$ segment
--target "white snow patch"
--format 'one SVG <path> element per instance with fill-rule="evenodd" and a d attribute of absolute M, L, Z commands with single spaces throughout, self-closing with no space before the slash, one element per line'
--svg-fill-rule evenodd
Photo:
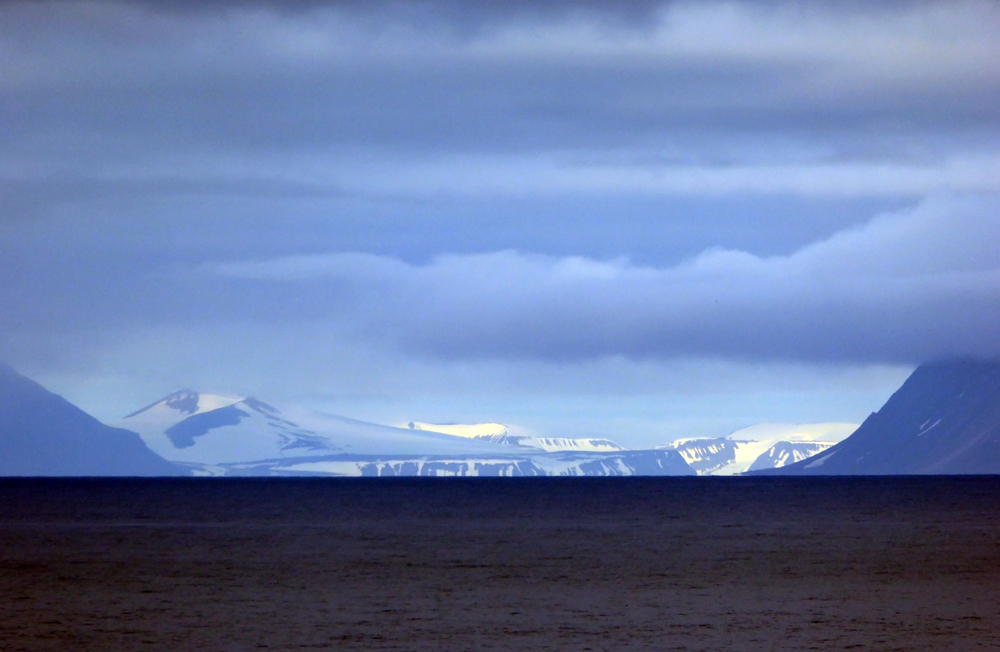
<path fill-rule="evenodd" d="M 921 430 L 916 436 L 918 437 L 925 434 L 938 425 L 941 421 L 940 417 L 932 424 L 928 427 L 925 428 L 926 422 L 920 426 Z"/>
<path fill-rule="evenodd" d="M 781 443 L 800 444 L 814 444 L 828 446 L 843 440 L 855 431 L 858 424 L 837 422 L 799 424 L 779 423 L 763 423 L 738 430 L 721 439 L 692 438 L 678 439 L 669 444 L 657 447 L 677 450 L 689 465 L 697 469 L 700 475 L 732 475 L 746 472 L 763 456 L 773 460 L 774 468 L 805 459 L 805 454 L 799 451 L 778 454 L 772 449 Z"/>
<path fill-rule="evenodd" d="M 395 425 L 395 427 L 434 432 L 468 438 L 475 438 L 487 436 L 508 434 L 508 429 L 505 425 L 497 423 L 462 424 L 437 424 L 411 421 L 406 424 Z"/>
<path fill-rule="evenodd" d="M 815 468 L 820 467 L 830 458 L 837 452 L 835 451 L 826 454 L 807 464 L 806 464 L 804 468 Z"/>
<path fill-rule="evenodd" d="M 193 414 L 198 414 L 230 406 L 243 401 L 246 397 L 236 396 L 229 396 L 206 394 L 198 394 L 198 406 L 197 411 Z"/>
<path fill-rule="evenodd" d="M 740 473 L 746 472 L 759 456 L 774 446 L 772 441 L 740 441 L 737 444 L 735 461 L 723 467 L 712 473 L 712 475 L 734 475 Z"/>
<path fill-rule="evenodd" d="M 471 439 L 477 439 L 512 446 L 533 448 L 549 452 L 570 451 L 593 452 L 609 452 L 626 450 L 616 443 L 606 439 L 568 438 L 539 436 L 524 428 L 496 423 L 462 424 L 439 424 L 412 421 L 405 424 L 399 424 L 395 427 L 428 432 L 433 432 Z"/>
<path fill-rule="evenodd" d="M 151 450 L 170 461 L 206 465 L 229 464 L 336 453 L 367 455 L 489 455 L 502 454 L 508 447 L 482 440 L 462 438 L 434 432 L 393 428 L 305 410 L 273 411 L 247 399 L 229 396 L 199 395 L 198 411 L 191 413 L 169 407 L 166 399 L 113 425 L 136 432 Z M 195 417 L 194 426 L 200 420 L 203 428 L 191 427 L 186 435 L 169 429 Z M 213 423 L 210 413 L 232 407 L 238 411 Z"/>

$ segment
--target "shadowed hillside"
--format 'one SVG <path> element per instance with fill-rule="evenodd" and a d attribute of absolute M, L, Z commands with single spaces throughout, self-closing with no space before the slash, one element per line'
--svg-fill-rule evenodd
<path fill-rule="evenodd" d="M 187 474 L 184 469 L 161 458 L 149 450 L 136 433 L 104 425 L 67 401 L 17 373 L 8 366 L 0 364 L 0 475 L 35 476 L 109 476 L 162 476 Z"/>
<path fill-rule="evenodd" d="M 769 474 L 828 475 L 928 474 L 1000 474 L 1000 362 L 965 359 L 921 365 L 878 412 L 874 413 L 848 438 L 821 454 L 781 469 L 760 472 Z"/>

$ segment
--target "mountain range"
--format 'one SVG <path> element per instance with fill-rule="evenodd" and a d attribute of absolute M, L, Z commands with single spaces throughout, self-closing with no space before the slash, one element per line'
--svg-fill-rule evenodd
<path fill-rule="evenodd" d="M 127 416 L 109 427 L 7 366 L 0 364 L 0 475 L 337 475 L 341 476 L 720 475 L 730 474 L 837 475 L 1000 473 L 1000 362 L 968 359 L 922 364 L 878 412 L 874 413 L 855 430 L 853 424 L 759 424 L 722 438 L 681 440 L 656 449 L 627 450 L 609 439 L 544 437 L 502 424 L 437 424 L 414 421 L 395 428 L 301 409 L 284 412 L 255 398 L 177 391 Z"/>
<path fill-rule="evenodd" d="M 694 475 L 693 471 L 675 450 L 625 450 L 610 441 L 542 438 L 512 434 L 501 424 L 440 425 L 412 422 L 402 429 L 303 410 L 287 413 L 254 398 L 205 394 L 183 389 L 123 418 L 116 426 L 138 433 L 147 446 L 163 458 L 184 465 L 199 475 L 314 475 L 371 476 L 428 475 L 438 476 L 637 475 Z"/>
<path fill-rule="evenodd" d="M 857 424 L 842 423 L 791 424 L 763 423 L 736 431 L 723 438 L 682 439 L 661 447 L 678 451 L 689 465 L 700 475 L 737 475 L 751 470 L 777 468 L 805 459 L 822 452 L 847 437 L 857 428 Z"/>

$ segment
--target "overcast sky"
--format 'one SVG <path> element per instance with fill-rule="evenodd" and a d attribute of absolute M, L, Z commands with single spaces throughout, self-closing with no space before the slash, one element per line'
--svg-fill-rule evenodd
<path fill-rule="evenodd" d="M 960 355 L 1000 356 L 1000 7 L 984 2 L 483 2 L 262 3 L 3 3 L 0 15 L 0 357 L 104 419 L 114 419 L 181 387 L 255 395 L 272 403 L 308 405 L 372 421 L 503 421 L 551 434 L 607 436 L 627 445 L 655 444 L 680 436 L 718 434 L 759 421 L 861 421 L 923 360 Z"/>

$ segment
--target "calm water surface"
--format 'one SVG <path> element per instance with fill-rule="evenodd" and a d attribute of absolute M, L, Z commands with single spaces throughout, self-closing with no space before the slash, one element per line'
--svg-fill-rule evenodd
<path fill-rule="evenodd" d="M 344 650 L 1000 650 L 1000 478 L 624 478 L 620 479 L 376 479 L 0 480 L 0 650 L 175 650 L 333 649 Z"/>

